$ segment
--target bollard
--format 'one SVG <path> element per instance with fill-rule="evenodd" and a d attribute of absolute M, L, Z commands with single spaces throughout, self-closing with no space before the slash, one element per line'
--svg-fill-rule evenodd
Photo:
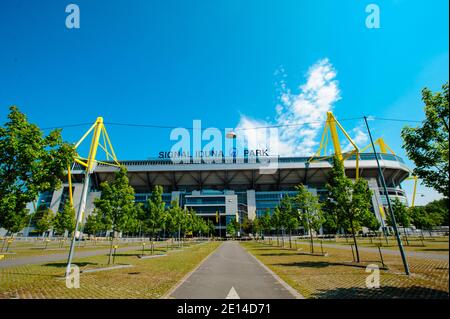
<path fill-rule="evenodd" d="M 8 242 L 7 243 L 6 252 L 10 251 L 9 250 L 10 245 L 13 241 L 14 240 L 10 239 L 6 241 Z"/>
<path fill-rule="evenodd" d="M 116 251 L 118 247 L 118 245 L 116 245 L 112 248 L 114 248 L 113 257 L 113 265 L 115 263 Z"/>
<path fill-rule="evenodd" d="M 146 244 L 144 241 L 142 244 L 142 255 L 140 256 L 144 256 L 144 249 Z"/>

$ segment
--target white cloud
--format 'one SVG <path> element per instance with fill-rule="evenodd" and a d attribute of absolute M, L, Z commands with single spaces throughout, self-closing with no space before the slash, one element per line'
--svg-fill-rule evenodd
<path fill-rule="evenodd" d="M 362 125 L 354 128 L 349 132 L 349 134 L 353 141 L 359 149 L 363 148 L 364 147 L 368 144 L 369 140 L 367 133 L 365 131 L 363 126 Z M 351 144 L 348 140 L 345 140 L 340 144 L 343 145 L 342 152 L 347 152 L 353 150 L 353 146 Z"/>
<path fill-rule="evenodd" d="M 274 121 L 269 122 L 256 119 L 252 119 L 243 114 L 236 129 L 240 130 L 244 129 L 248 137 L 255 140 L 257 144 L 263 147 L 267 144 L 262 130 L 254 130 L 250 128 L 272 125 L 288 125 L 279 127 L 278 148 L 278 154 L 282 156 L 293 155 L 303 156 L 313 154 L 316 150 L 318 146 L 317 137 L 321 130 L 326 119 L 326 115 L 328 111 L 332 111 L 334 103 L 340 99 L 340 92 L 336 78 L 337 73 L 333 66 L 328 59 L 322 59 L 310 67 L 306 75 L 306 83 L 299 86 L 299 91 L 296 95 L 288 88 L 284 79 L 286 75 L 283 67 L 276 71 L 274 75 L 281 75 L 282 78 L 279 84 L 279 103 L 275 109 L 276 115 Z M 292 124 L 305 123 L 305 124 L 297 127 Z"/>

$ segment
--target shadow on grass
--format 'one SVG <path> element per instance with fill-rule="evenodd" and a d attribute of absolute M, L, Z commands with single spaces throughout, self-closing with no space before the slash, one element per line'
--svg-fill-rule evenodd
<path fill-rule="evenodd" d="M 29 272 L 9 272 L 8 275 L 13 275 L 26 276 L 30 276 L 47 277 L 60 277 L 60 275 L 56 274 L 44 274 L 36 272 L 37 273 Z"/>
<path fill-rule="evenodd" d="M 140 253 L 115 253 L 117 254 L 113 254 L 112 256 L 119 257 L 137 257 L 141 255 Z M 106 256 L 110 256 L 108 255 L 110 254 L 106 255 Z"/>
<path fill-rule="evenodd" d="M 283 247 L 273 246 L 265 246 L 267 247 L 253 248 L 252 246 L 251 250 L 261 250 L 265 251 L 270 250 L 294 250 L 295 248 L 284 247 L 283 249 Z"/>
<path fill-rule="evenodd" d="M 310 253 L 306 252 L 290 251 L 292 252 L 278 253 L 261 253 L 260 256 L 296 256 L 300 255 L 309 256 L 317 256 L 321 257 L 324 256 L 320 253 Z"/>
<path fill-rule="evenodd" d="M 373 289 L 356 287 L 348 288 L 339 288 L 325 291 L 321 291 L 312 295 L 313 298 L 326 299 L 374 299 L 372 298 L 381 299 L 448 299 L 449 295 L 448 292 L 434 289 L 416 286 L 410 287 L 404 287 L 402 288 L 389 286 L 383 287 L 377 288 L 371 288 Z"/>
<path fill-rule="evenodd" d="M 358 264 L 359 263 L 353 262 L 338 262 L 316 261 L 305 261 L 303 262 L 282 263 L 272 264 L 275 266 L 299 267 L 308 268 L 323 268 L 331 266 L 343 266 L 355 268 L 363 268 L 365 269 L 368 265 L 374 263 L 379 265 L 380 261 L 364 261 Z M 379 267 L 381 268 L 379 269 L 385 269 L 383 268 Z"/>
<path fill-rule="evenodd" d="M 58 263 L 51 263 L 43 264 L 43 266 L 47 266 L 51 267 L 62 268 L 67 266 L 67 263 L 65 262 L 62 262 Z M 98 265 L 98 263 L 86 262 L 73 262 L 72 264 L 76 265 L 79 267 L 83 267 L 89 265 Z"/>

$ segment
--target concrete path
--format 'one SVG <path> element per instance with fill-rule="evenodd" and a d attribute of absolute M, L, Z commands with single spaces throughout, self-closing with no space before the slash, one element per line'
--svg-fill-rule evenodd
<path fill-rule="evenodd" d="M 68 256 L 68 250 L 67 252 L 62 253 L 43 255 L 24 257 L 15 259 L 5 260 L 0 261 L 0 268 L 4 268 L 11 267 L 34 264 L 40 264 L 59 261 L 63 261 L 67 260 Z M 80 258 L 93 256 L 105 254 L 109 254 L 109 248 L 105 249 L 85 251 L 81 252 L 75 249 L 75 253 L 74 258 Z M 117 252 L 124 252 L 132 250 L 138 250 L 142 248 L 142 246 L 131 246 L 127 247 L 119 248 L 118 247 Z"/>
<path fill-rule="evenodd" d="M 168 298 L 187 299 L 259 299 L 263 298 L 270 299 L 284 299 L 303 298 L 294 289 L 289 286 L 237 243 L 233 241 L 227 241 L 217 248 L 196 270 L 183 280 L 168 294 Z"/>

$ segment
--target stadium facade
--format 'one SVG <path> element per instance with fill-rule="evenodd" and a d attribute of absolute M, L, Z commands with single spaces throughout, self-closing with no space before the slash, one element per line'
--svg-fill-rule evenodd
<path fill-rule="evenodd" d="M 216 233 L 224 234 L 227 223 L 238 215 L 241 220 L 246 216 L 250 219 L 262 214 L 268 209 L 273 210 L 279 203 L 283 196 L 295 194 L 294 187 L 300 184 L 306 185 L 310 191 L 324 199 L 326 192 L 325 186 L 331 165 L 331 158 L 317 159 L 310 163 L 308 157 L 276 157 L 276 169 L 264 170 L 267 164 L 258 159 L 251 161 L 246 158 L 239 159 L 235 158 L 227 162 L 216 162 L 204 159 L 194 162 L 178 162 L 168 158 L 149 160 L 132 160 L 119 162 L 127 167 L 130 184 L 135 190 L 136 202 L 145 202 L 149 197 L 155 185 L 160 185 L 164 188 L 163 200 L 168 204 L 176 199 L 181 207 L 192 208 L 203 218 L 212 220 L 216 227 Z M 373 192 L 372 201 L 372 211 L 384 227 L 385 216 L 384 212 L 387 205 L 386 195 L 381 187 L 375 155 L 371 153 L 361 153 L 359 163 L 359 175 L 367 180 L 370 188 Z M 403 203 L 408 204 L 406 196 L 400 184 L 411 174 L 401 157 L 391 154 L 379 153 L 377 155 L 386 181 L 390 198 L 399 198 Z M 91 174 L 84 218 L 92 212 L 94 199 L 100 196 L 100 184 L 104 181 L 111 180 L 118 168 L 103 164 L 97 164 Z M 69 196 L 69 188 L 66 182 L 61 189 L 41 194 L 38 201 L 39 206 L 44 204 L 55 212 L 62 209 Z M 83 167 L 75 163 L 72 172 L 72 181 L 73 199 L 76 211 L 80 202 L 85 174 Z M 356 174 L 356 161 L 354 157 L 344 161 L 346 175 L 353 179 Z M 216 212 L 220 213 L 220 221 L 216 221 Z"/>

